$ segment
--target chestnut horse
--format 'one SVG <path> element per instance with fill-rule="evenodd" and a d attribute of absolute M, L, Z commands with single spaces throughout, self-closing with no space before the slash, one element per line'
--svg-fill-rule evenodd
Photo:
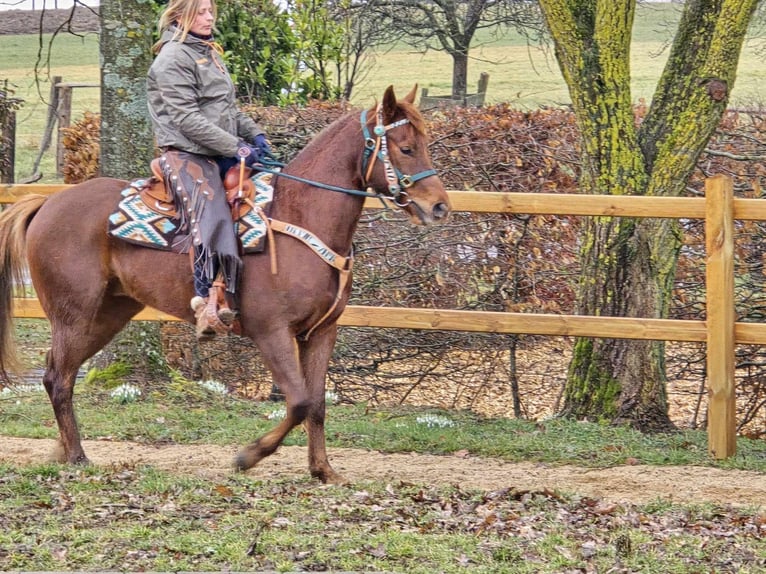
<path fill-rule="evenodd" d="M 337 334 L 337 323 L 350 294 L 349 266 L 352 254 L 352 238 L 366 198 L 361 188 L 390 198 L 417 224 L 429 224 L 446 218 L 450 211 L 448 194 L 432 168 L 423 118 L 414 105 L 415 89 L 399 101 L 390 86 L 379 105 L 367 111 L 348 113 L 330 125 L 306 146 L 276 179 L 270 218 L 307 230 L 326 247 L 323 257 L 294 235 L 275 232 L 272 239 L 278 263 L 274 274 L 268 252 L 245 255 L 240 287 L 240 318 L 242 334 L 254 340 L 286 401 L 286 417 L 271 430 L 239 451 L 234 463 L 238 469 L 247 470 L 274 452 L 291 429 L 305 421 L 308 437 L 308 461 L 311 475 L 325 482 L 343 481 L 328 461 L 325 442 L 325 378 Z M 194 293 L 188 256 L 129 244 L 106 234 L 108 216 L 114 211 L 127 181 L 98 177 L 50 196 L 28 195 L 0 215 L 0 376 L 16 366 L 12 332 L 13 287 L 28 267 L 37 296 L 51 324 L 52 340 L 43 380 L 60 430 L 60 462 L 87 464 L 73 408 L 73 389 L 78 368 L 112 339 L 146 305 L 193 323 L 195 318 L 188 304 Z M 327 253 L 333 253 L 337 260 L 349 262 L 342 266 L 328 264 Z"/>

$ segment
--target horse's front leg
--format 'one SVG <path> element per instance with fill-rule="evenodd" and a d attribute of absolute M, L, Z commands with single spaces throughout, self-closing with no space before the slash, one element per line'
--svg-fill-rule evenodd
<path fill-rule="evenodd" d="M 300 343 L 300 356 L 310 403 L 306 421 L 308 440 L 308 453 L 310 474 L 325 483 L 342 484 L 348 482 L 332 468 L 329 462 L 326 449 L 325 426 L 325 398 L 326 376 L 337 336 L 337 324 L 332 324 L 313 334 L 309 340 Z"/>
<path fill-rule="evenodd" d="M 246 470 L 256 465 L 259 461 L 275 452 L 289 432 L 306 418 L 310 403 L 308 399 L 298 358 L 297 341 L 285 330 L 280 332 L 264 335 L 257 341 L 263 361 L 272 374 L 275 383 L 285 396 L 286 414 L 283 420 L 273 429 L 245 447 L 239 452 L 235 460 L 235 467 L 240 470 Z"/>

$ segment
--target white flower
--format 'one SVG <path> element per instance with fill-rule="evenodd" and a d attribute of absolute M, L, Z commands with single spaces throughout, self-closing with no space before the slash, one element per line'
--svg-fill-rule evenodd
<path fill-rule="evenodd" d="M 419 424 L 425 425 L 429 427 L 440 427 L 438 428 L 454 427 L 456 423 L 448 418 L 438 415 L 428 414 L 424 414 L 426 415 L 421 415 L 416 418 L 416 422 Z"/>
<path fill-rule="evenodd" d="M 29 383 L 21 384 L 10 387 L 4 387 L 0 392 L 0 396 L 7 397 L 12 395 L 25 394 L 29 394 L 38 392 L 42 392 L 44 388 L 41 384 Z"/>
<path fill-rule="evenodd" d="M 226 386 L 222 383 L 214 380 L 202 380 L 197 382 L 200 386 L 215 394 L 222 395 L 228 394 L 228 390 Z"/>
<path fill-rule="evenodd" d="M 286 407 L 282 406 L 274 409 L 266 414 L 266 418 L 270 420 L 279 420 L 283 419 L 286 415 Z"/>
<path fill-rule="evenodd" d="M 123 404 L 133 402 L 142 394 L 139 388 L 133 385 L 125 383 L 116 388 L 111 391 L 110 396 L 117 402 Z"/>

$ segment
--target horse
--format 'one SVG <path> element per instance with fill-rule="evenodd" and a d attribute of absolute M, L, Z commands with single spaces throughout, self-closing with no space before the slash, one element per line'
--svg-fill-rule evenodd
<path fill-rule="evenodd" d="M 253 340 L 286 402 L 286 416 L 269 431 L 240 449 L 234 460 L 235 469 L 245 471 L 275 452 L 291 429 L 303 423 L 308 435 L 308 465 L 311 476 L 325 483 L 345 482 L 328 461 L 325 439 L 325 379 L 337 336 L 337 321 L 348 301 L 351 285 L 352 240 L 367 194 L 385 197 L 406 213 L 411 223 L 426 225 L 446 220 L 451 210 L 448 194 L 431 163 L 425 121 L 415 105 L 416 85 L 406 97 L 398 100 L 391 85 L 373 108 L 348 112 L 324 129 L 274 178 L 274 197 L 269 217 L 273 225 L 283 221 L 283 230 L 270 235 L 271 248 L 262 253 L 243 255 L 239 317 L 242 335 Z M 0 214 L 0 375 L 6 378 L 18 365 L 13 338 L 13 291 L 27 269 L 42 307 L 51 325 L 51 347 L 47 354 L 43 382 L 53 408 L 59 431 L 58 463 L 89 464 L 81 442 L 72 398 L 77 373 L 83 363 L 106 345 L 136 313 L 149 306 L 191 323 L 196 320 L 189 304 L 194 292 L 188 255 L 137 246 L 106 234 L 107 220 L 129 182 L 97 177 L 48 196 L 28 195 Z M 274 251 L 278 263 L 275 270 L 268 252 Z M 284 227 L 302 230 L 298 233 L 284 232 Z"/>

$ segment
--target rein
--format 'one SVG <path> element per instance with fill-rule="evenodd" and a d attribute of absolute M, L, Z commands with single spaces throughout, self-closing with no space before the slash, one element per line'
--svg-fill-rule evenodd
<path fill-rule="evenodd" d="M 285 173 L 280 170 L 288 165 L 271 157 L 264 157 L 254 169 L 259 172 L 268 173 L 277 176 L 308 184 L 313 186 L 319 188 L 351 195 L 376 198 L 383 200 L 389 197 L 383 194 L 349 188 L 345 188 L 315 181 Z"/>
<path fill-rule="evenodd" d="M 405 118 L 387 125 L 383 125 L 382 110 L 379 105 L 376 111 L 376 124 L 372 131 L 376 137 L 372 137 L 368 128 L 367 110 L 362 111 L 360 117 L 365 143 L 362 160 L 362 168 L 363 178 L 365 182 L 370 178 L 376 160 L 380 160 L 384 167 L 390 196 L 366 190 L 341 187 L 315 181 L 285 173 L 281 170 L 287 165 L 277 160 L 273 155 L 269 154 L 261 161 L 257 171 L 271 174 L 314 186 L 319 188 L 356 196 L 379 198 L 385 207 L 385 199 L 392 199 L 394 204 L 399 207 L 405 207 L 412 202 L 408 199 L 400 201 L 408 195 L 405 190 L 418 181 L 437 174 L 435 169 L 425 170 L 414 175 L 406 175 L 393 165 L 389 157 L 386 132 L 397 127 L 408 124 L 410 120 Z"/>

